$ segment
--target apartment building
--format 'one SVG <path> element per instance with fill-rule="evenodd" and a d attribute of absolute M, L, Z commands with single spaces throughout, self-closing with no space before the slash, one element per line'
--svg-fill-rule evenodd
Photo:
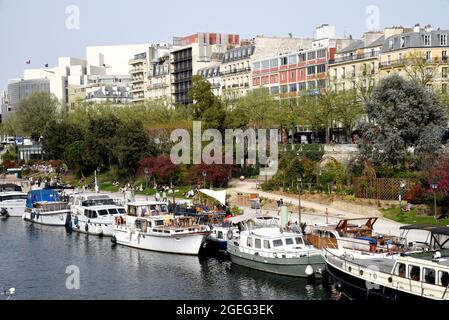
<path fill-rule="evenodd" d="M 102 76 L 88 76 L 88 85 L 85 86 L 81 96 L 85 102 L 92 103 L 102 103 L 125 104 L 132 102 L 132 96 L 130 86 L 131 78 L 128 76 L 113 76 L 106 75 Z"/>
<path fill-rule="evenodd" d="M 448 92 L 448 72 L 449 30 L 435 30 L 429 25 L 424 28 L 417 24 L 411 31 L 401 34 L 388 37 L 384 43 L 380 54 L 379 77 L 384 77 L 394 73 L 407 77 L 411 76 L 410 70 L 415 68 L 414 72 L 418 73 L 418 77 L 422 79 L 429 77 L 430 81 L 427 85 L 432 86 L 436 91 Z"/>
<path fill-rule="evenodd" d="M 379 56 L 384 43 L 385 37 L 384 32 L 368 32 L 363 35 L 362 40 L 356 40 L 348 46 L 336 52 L 335 57 L 329 61 L 329 74 L 330 88 L 336 91 L 342 91 L 350 89 L 355 89 L 367 87 L 377 80 L 379 72 Z"/>
<path fill-rule="evenodd" d="M 129 61 L 131 68 L 130 72 L 131 78 L 131 92 L 133 96 L 133 101 L 135 103 L 144 101 L 145 97 L 145 87 L 147 82 L 146 80 L 148 72 L 148 59 L 147 52 L 143 52 L 135 55 L 133 59 Z"/>
<path fill-rule="evenodd" d="M 223 55 L 226 51 L 239 45 L 240 39 L 239 35 L 222 34 L 214 33 L 199 33 L 185 37 L 174 37 L 173 44 L 177 47 L 170 52 L 171 72 L 171 81 L 172 87 L 173 103 L 186 105 L 191 103 L 188 94 L 192 84 L 192 76 L 198 74 L 199 70 L 210 67 L 212 67 L 221 61 Z"/>
<path fill-rule="evenodd" d="M 316 29 L 315 38 L 309 48 L 284 54 L 270 56 L 263 59 L 256 60 L 252 62 L 252 87 L 255 88 L 261 87 L 270 89 L 270 93 L 282 99 L 293 98 L 305 95 L 316 95 L 328 87 L 328 72 L 329 62 L 335 58 L 336 51 L 348 46 L 355 41 L 352 39 L 335 39 L 335 28 L 328 25 L 324 25 Z"/>
<path fill-rule="evenodd" d="M 211 85 L 211 89 L 214 95 L 217 96 L 221 96 L 222 94 L 222 90 L 220 74 L 220 63 L 215 63 L 217 64 L 199 70 L 196 74 L 207 80 Z"/>

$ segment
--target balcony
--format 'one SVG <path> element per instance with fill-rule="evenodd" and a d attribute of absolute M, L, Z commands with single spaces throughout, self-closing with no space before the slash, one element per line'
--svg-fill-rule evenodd
<path fill-rule="evenodd" d="M 240 69 L 233 68 L 235 69 L 220 72 L 220 76 L 224 76 L 234 74 L 249 72 L 251 71 L 251 68 L 249 67 L 245 67 L 247 68 L 238 68 Z"/>
<path fill-rule="evenodd" d="M 354 61 L 361 60 L 370 59 L 375 58 L 379 56 L 379 52 L 375 52 L 373 53 L 359 54 L 350 56 L 340 57 L 329 61 L 329 64 L 336 64 L 341 63 Z"/>

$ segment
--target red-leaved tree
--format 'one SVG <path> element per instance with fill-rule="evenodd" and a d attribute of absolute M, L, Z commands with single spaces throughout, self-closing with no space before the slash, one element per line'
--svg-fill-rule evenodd
<path fill-rule="evenodd" d="M 208 188 L 211 183 L 213 187 L 225 187 L 232 176 L 232 172 L 234 167 L 231 165 L 222 165 L 212 164 L 210 165 L 202 164 L 200 165 L 194 165 L 190 167 L 189 174 L 190 180 L 192 183 L 196 183 L 202 185 L 205 178 Z M 202 176 L 204 171 L 206 173 L 206 177 Z"/>
<path fill-rule="evenodd" d="M 145 158 L 139 162 L 139 172 L 141 175 L 145 174 L 145 169 L 147 169 L 148 174 L 155 178 L 158 183 L 169 183 L 170 181 L 175 179 L 179 172 L 179 167 L 171 162 L 169 155 L 162 155 L 157 157 L 151 157 Z"/>
<path fill-rule="evenodd" d="M 428 175 L 428 180 L 429 186 L 433 182 L 438 183 L 438 192 L 442 193 L 446 196 L 449 196 L 449 156 L 443 156 L 438 159 L 437 165 L 433 167 L 430 171 Z"/>

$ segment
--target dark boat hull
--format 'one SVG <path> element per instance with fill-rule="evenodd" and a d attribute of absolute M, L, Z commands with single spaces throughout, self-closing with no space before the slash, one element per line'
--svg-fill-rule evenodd
<path fill-rule="evenodd" d="M 342 271 L 327 263 L 326 268 L 329 276 L 334 282 L 337 290 L 341 292 L 343 295 L 352 300 L 369 300 L 392 301 L 404 301 L 408 302 L 417 301 L 430 301 L 427 298 L 415 295 L 383 286 L 372 283 L 368 283 L 364 280 L 350 275 Z"/>

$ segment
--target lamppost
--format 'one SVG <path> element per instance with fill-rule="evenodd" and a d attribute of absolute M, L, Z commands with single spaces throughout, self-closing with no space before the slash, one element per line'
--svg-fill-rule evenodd
<path fill-rule="evenodd" d="M 297 176 L 297 180 L 298 198 L 298 214 L 299 225 L 301 225 L 301 189 L 302 177 L 299 173 Z"/>
<path fill-rule="evenodd" d="M 203 178 L 203 188 L 206 189 L 206 180 L 207 172 L 205 171 L 202 172 Z"/>
<path fill-rule="evenodd" d="M 145 168 L 144 171 L 146 183 L 146 185 L 145 189 L 147 190 L 148 189 L 148 185 L 149 169 L 147 168 Z"/>
<path fill-rule="evenodd" d="M 400 207 L 400 211 L 402 211 L 402 199 L 405 192 L 406 185 L 406 181 L 404 180 L 403 179 L 400 183 L 400 192 L 399 197 Z"/>
<path fill-rule="evenodd" d="M 436 197 L 436 192 L 438 188 L 438 184 L 437 182 L 433 182 L 432 181 L 431 186 L 433 192 L 434 198 L 434 213 L 435 221 L 439 220 L 437 218 L 437 211 L 436 206 L 437 208 Z"/>

